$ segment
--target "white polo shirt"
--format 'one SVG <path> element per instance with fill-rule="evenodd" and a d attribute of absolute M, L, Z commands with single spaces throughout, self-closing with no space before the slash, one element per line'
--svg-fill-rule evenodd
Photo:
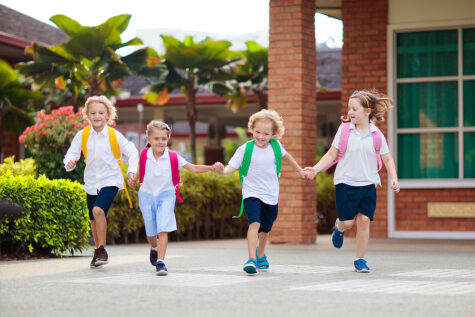
<path fill-rule="evenodd" d="M 267 204 L 272 205 L 278 204 L 279 186 L 275 154 L 270 142 L 267 147 L 264 149 L 254 145 L 249 168 L 247 176 L 243 180 L 242 192 L 243 198 L 255 197 Z M 236 169 L 241 167 L 246 145 L 245 143 L 238 148 L 229 162 L 229 165 Z M 282 153 L 283 158 L 287 153 L 280 142 L 279 143 Z"/>
<path fill-rule="evenodd" d="M 381 185 L 380 177 L 377 171 L 378 168 L 376 154 L 373 143 L 372 132 L 378 128 L 371 122 L 369 130 L 364 135 L 360 135 L 353 123 L 350 123 L 350 133 L 346 151 L 337 165 L 334 176 L 334 185 L 341 183 L 353 186 L 364 186 L 372 184 Z M 388 144 L 383 134 L 380 152 L 381 155 L 389 153 Z M 331 145 L 338 150 L 341 132 L 341 126 L 340 126 Z"/>
<path fill-rule="evenodd" d="M 141 184 L 140 190 L 149 194 L 156 196 L 163 192 L 171 190 L 175 190 L 172 180 L 171 167 L 169 153 L 167 147 L 162 156 L 158 158 L 158 161 L 154 156 L 151 147 L 147 152 L 147 158 L 145 168 L 145 172 L 142 185 Z M 180 169 L 188 163 L 183 157 L 177 154 L 178 162 L 178 168 Z"/>
<path fill-rule="evenodd" d="M 110 144 L 107 124 L 102 131 L 98 132 L 91 128 L 87 143 L 87 163 L 84 172 L 84 188 L 87 193 L 91 195 L 97 195 L 99 190 L 104 187 L 113 186 L 123 189 L 123 184 L 124 180 L 118 164 L 118 160 L 114 156 Z M 116 136 L 120 151 L 128 160 L 128 172 L 136 173 L 138 164 L 138 152 L 134 144 L 126 139 L 120 132 L 116 130 Z M 71 160 L 79 160 L 82 149 L 82 138 L 83 130 L 81 130 L 75 136 L 64 158 L 65 170 L 70 171 L 74 169 L 67 169 L 66 164 Z"/>

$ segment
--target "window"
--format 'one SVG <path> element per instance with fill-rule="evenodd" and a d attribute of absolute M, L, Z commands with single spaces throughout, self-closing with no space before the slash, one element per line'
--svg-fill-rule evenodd
<path fill-rule="evenodd" d="M 396 131 L 398 176 L 402 179 L 475 179 L 475 28 L 453 28 L 455 29 L 411 32 L 401 32 L 396 34 L 396 104 Z"/>

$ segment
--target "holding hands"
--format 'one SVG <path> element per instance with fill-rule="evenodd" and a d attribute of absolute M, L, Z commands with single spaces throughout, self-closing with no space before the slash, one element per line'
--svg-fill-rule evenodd
<path fill-rule="evenodd" d="M 212 165 L 212 172 L 220 174 L 222 174 L 224 169 L 224 165 L 220 162 L 217 162 Z"/>
<path fill-rule="evenodd" d="M 304 170 L 304 177 L 309 180 L 314 179 L 317 173 L 313 167 L 306 167 L 302 170 Z"/>
<path fill-rule="evenodd" d="M 66 164 L 66 168 L 69 170 L 73 169 L 76 165 L 78 161 L 79 160 L 71 160 Z"/>
<path fill-rule="evenodd" d="M 127 180 L 129 187 L 134 188 L 135 188 L 137 182 L 137 178 L 138 178 L 136 173 L 134 173 L 130 172 L 129 174 L 128 172 L 128 180 Z"/>

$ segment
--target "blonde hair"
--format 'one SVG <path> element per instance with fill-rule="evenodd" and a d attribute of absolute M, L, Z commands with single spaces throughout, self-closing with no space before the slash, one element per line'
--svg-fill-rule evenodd
<path fill-rule="evenodd" d="M 90 122 L 90 120 L 88 116 L 89 106 L 92 103 L 99 103 L 103 104 L 106 108 L 109 115 L 108 119 L 107 124 L 111 125 L 113 124 L 113 120 L 117 119 L 117 111 L 115 107 L 112 103 L 107 97 L 103 96 L 90 96 L 86 101 L 84 109 L 82 110 L 82 114 L 84 118 Z"/>
<path fill-rule="evenodd" d="M 357 99 L 363 107 L 371 109 L 371 112 L 369 116 L 369 121 L 384 121 L 384 115 L 389 109 L 393 107 L 393 100 L 385 94 L 379 92 L 375 89 L 364 89 L 366 90 L 354 91 L 349 99 Z M 346 122 L 349 121 L 348 116 L 341 116 L 341 120 Z"/>
<path fill-rule="evenodd" d="M 272 121 L 273 129 L 272 133 L 274 138 L 280 139 L 283 135 L 285 130 L 282 117 L 274 110 L 263 109 L 258 112 L 253 114 L 250 118 L 248 124 L 248 128 L 251 134 L 254 130 L 255 125 L 258 120 L 268 120 Z"/>
<path fill-rule="evenodd" d="M 148 137 L 153 129 L 162 130 L 168 131 L 167 132 L 167 137 L 170 138 L 171 134 L 171 128 L 165 123 L 161 121 L 157 120 L 153 120 L 147 125 L 146 130 L 146 136 Z"/>

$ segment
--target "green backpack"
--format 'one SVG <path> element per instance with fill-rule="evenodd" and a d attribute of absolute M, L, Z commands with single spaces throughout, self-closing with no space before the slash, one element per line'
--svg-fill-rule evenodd
<path fill-rule="evenodd" d="M 248 172 L 253 150 L 254 140 L 247 142 L 242 163 L 239 169 L 239 178 L 242 187 L 243 183 L 244 177 L 246 177 Z M 277 140 L 271 137 L 270 143 L 274 151 L 275 156 L 276 160 L 277 172 L 277 176 L 280 177 L 280 173 L 282 164 L 282 154 L 280 146 Z M 233 216 L 233 218 L 237 218 L 241 217 L 244 209 L 243 198 L 241 202 L 240 212 L 238 216 Z"/>

